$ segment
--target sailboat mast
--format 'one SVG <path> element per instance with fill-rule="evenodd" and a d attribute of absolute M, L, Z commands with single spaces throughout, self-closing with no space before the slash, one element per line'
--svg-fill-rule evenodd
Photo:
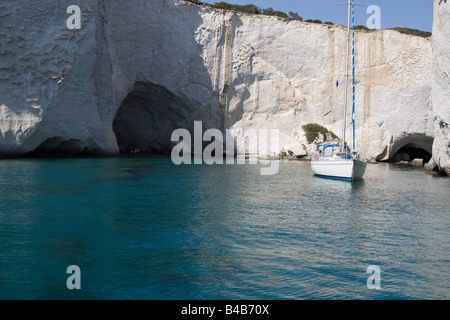
<path fill-rule="evenodd" d="M 353 1 L 351 4 L 352 30 L 352 117 L 353 135 L 352 133 L 353 141 L 353 149 L 351 150 L 355 150 L 356 147 L 355 142 L 355 120 L 354 116 L 355 112 L 355 100 L 356 92 L 355 71 L 355 6 Z"/>
<path fill-rule="evenodd" d="M 351 8 L 352 0 L 348 0 L 348 13 L 347 34 L 347 49 L 346 56 L 345 77 L 345 85 L 344 104 L 343 125 L 343 129 L 341 147 L 341 153 L 345 154 L 346 132 L 346 118 L 347 114 L 348 96 L 348 68 L 349 62 L 350 40 L 350 28 Z"/>

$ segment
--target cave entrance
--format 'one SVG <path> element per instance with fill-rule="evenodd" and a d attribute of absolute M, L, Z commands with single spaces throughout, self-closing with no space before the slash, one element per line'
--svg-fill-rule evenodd
<path fill-rule="evenodd" d="M 431 160 L 432 154 L 425 150 L 421 148 L 417 148 L 411 145 L 407 145 L 403 147 L 394 155 L 393 159 L 395 162 L 406 161 L 410 162 L 415 160 L 416 159 L 421 159 L 423 163 L 427 163 Z"/>
<path fill-rule="evenodd" d="M 118 111 L 113 123 L 113 127 L 121 153 L 125 154 L 134 153 L 163 154 L 169 154 L 173 146 L 171 140 L 171 136 L 174 130 L 181 128 L 187 129 L 188 131 L 193 132 L 192 108 L 187 104 L 167 89 L 149 82 L 137 82 L 132 90 L 123 101 Z"/>
<path fill-rule="evenodd" d="M 421 163 L 424 164 L 429 162 L 432 157 L 432 147 L 434 139 L 431 137 L 426 136 L 422 134 L 413 134 L 395 143 L 392 147 L 391 152 L 391 156 L 389 160 L 392 162 L 401 162 L 401 161 Z"/>

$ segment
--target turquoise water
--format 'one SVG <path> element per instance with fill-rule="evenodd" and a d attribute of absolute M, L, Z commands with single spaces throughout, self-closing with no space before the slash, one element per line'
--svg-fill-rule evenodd
<path fill-rule="evenodd" d="M 25 159 L 0 161 L 0 299 L 322 299 L 450 299 L 450 180 L 425 174 L 416 168 L 383 164 L 368 166 L 364 181 L 352 183 L 322 179 L 312 175 L 309 162 L 281 162 L 279 173 L 273 176 L 261 176 L 258 165 L 173 165 L 170 159 L 134 158 L 118 158 L 84 159 Z M 79 265 L 81 272 L 81 290 L 68 290 L 66 268 L 71 265 Z M 381 268 L 381 290 L 369 290 L 367 267 L 375 264 Z"/>

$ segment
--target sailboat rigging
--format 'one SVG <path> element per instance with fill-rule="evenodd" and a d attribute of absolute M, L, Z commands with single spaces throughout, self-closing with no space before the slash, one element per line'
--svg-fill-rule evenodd
<path fill-rule="evenodd" d="M 311 167 L 315 175 L 328 178 L 340 179 L 350 181 L 361 179 L 365 172 L 367 163 L 361 157 L 360 153 L 356 149 L 355 116 L 355 104 L 356 92 L 355 69 L 355 5 L 354 0 L 348 0 L 347 47 L 345 68 L 345 85 L 344 104 L 343 121 L 342 136 L 340 144 L 326 142 L 318 146 L 318 149 L 311 162 Z M 348 98 L 348 85 L 350 48 L 351 48 L 352 66 L 352 129 L 353 133 L 352 150 L 346 143 L 347 116 Z M 352 34 L 352 42 L 350 40 Z M 352 28 L 352 33 L 350 31 Z"/>

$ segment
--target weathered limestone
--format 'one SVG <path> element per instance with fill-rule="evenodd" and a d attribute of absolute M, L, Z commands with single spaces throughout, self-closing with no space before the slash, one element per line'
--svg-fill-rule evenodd
<path fill-rule="evenodd" d="M 434 133 L 435 137 L 433 147 L 433 158 L 428 167 L 449 175 L 450 173 L 450 75 L 450 12 L 450 1 L 446 0 L 434 0 L 434 19 L 432 43 L 433 47 L 432 74 L 432 110 L 434 122 Z"/>
<path fill-rule="evenodd" d="M 194 121 L 202 121 L 205 128 L 232 129 L 279 129 L 281 136 L 280 149 L 301 157 L 311 152 L 301 125 L 317 122 L 341 136 L 343 104 L 345 39 L 345 27 L 313 24 L 266 16 L 241 14 L 197 6 L 181 0 L 149 0 L 81 1 L 82 30 L 67 30 L 66 25 L 68 0 L 57 1 L 39 0 L 31 2 L 7 0 L 1 4 L 0 41 L 0 153 L 24 154 L 37 149 L 43 152 L 66 152 L 115 153 L 132 149 L 164 151 L 170 146 L 170 131 L 175 127 L 191 126 Z M 358 139 L 357 146 L 369 160 L 391 160 L 402 147 L 412 145 L 434 152 L 433 163 L 440 168 L 449 168 L 448 143 L 448 101 L 448 43 L 444 40 L 448 31 L 448 3 L 435 1 L 435 35 L 432 40 L 391 31 L 357 32 L 356 49 L 357 78 L 356 119 Z"/>
<path fill-rule="evenodd" d="M 33 151 L 48 140 L 55 142 L 73 141 L 78 147 L 70 147 L 71 152 L 91 152 L 95 153 L 114 152 L 118 150 L 114 135 L 109 128 L 114 118 L 110 108 L 110 93 L 111 89 L 110 64 L 104 36 L 104 22 L 101 18 L 101 6 L 97 1 L 85 2 L 82 8 L 83 12 L 82 29 L 75 32 L 66 28 L 66 9 L 73 1 L 18 1 L 6 0 L 0 4 L 1 19 L 0 28 L 0 153 L 21 154 Z M 53 152 L 65 152 L 65 148 L 59 149 L 58 144 L 53 144 Z"/>

